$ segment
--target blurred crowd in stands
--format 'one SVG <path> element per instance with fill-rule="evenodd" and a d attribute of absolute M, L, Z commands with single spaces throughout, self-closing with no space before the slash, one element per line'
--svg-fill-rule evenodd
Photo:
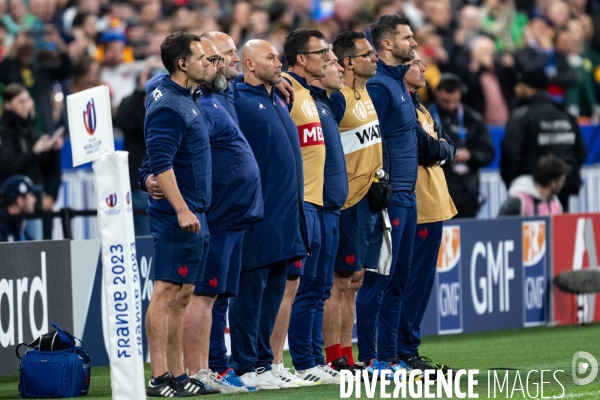
<path fill-rule="evenodd" d="M 173 31 L 184 30 L 198 34 L 213 30 L 229 33 L 240 51 L 246 41 L 257 38 L 272 42 L 283 56 L 283 40 L 295 28 L 314 28 L 322 31 L 328 43 L 343 30 L 364 31 L 370 39 L 369 25 L 381 15 L 399 13 L 409 17 L 422 61 L 426 68 L 427 86 L 420 91 L 421 102 L 432 103 L 443 72 L 453 72 L 464 84 L 462 103 L 482 114 L 488 124 L 505 125 L 518 102 L 514 89 L 520 75 L 527 70 L 542 69 L 550 80 L 549 92 L 553 99 L 566 104 L 570 112 L 582 122 L 598 122 L 600 115 L 600 0 L 256 0 L 0 0 L 0 94 L 8 93 L 12 104 L 5 102 L 0 120 L 0 132 L 20 130 L 21 135 L 0 158 L 0 183 L 14 173 L 27 175 L 44 187 L 44 195 L 38 203 L 38 209 L 49 211 L 57 196 L 60 179 L 59 153 L 63 143 L 63 128 L 68 136 L 65 96 L 102 84 L 110 88 L 115 128 L 123 133 L 126 150 L 130 151 L 131 183 L 137 182 L 137 170 L 146 149 L 143 136 L 144 98 L 143 86 L 150 77 L 165 71 L 160 60 L 160 42 Z M 15 168 L 18 156 L 22 167 Z"/>

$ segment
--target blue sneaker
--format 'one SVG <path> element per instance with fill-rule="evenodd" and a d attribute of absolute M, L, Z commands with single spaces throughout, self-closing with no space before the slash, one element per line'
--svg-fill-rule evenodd
<path fill-rule="evenodd" d="M 258 388 L 253 386 L 246 386 L 240 378 L 231 367 L 224 372 L 219 374 L 221 379 L 226 382 L 230 385 L 234 387 L 240 388 L 240 392 L 244 391 L 245 388 L 248 392 L 253 392 L 258 391 Z"/>
<path fill-rule="evenodd" d="M 373 358 L 370 363 L 366 368 L 366 369 L 370 374 L 374 374 L 376 370 L 377 371 L 388 370 L 392 371 L 391 373 L 387 374 L 386 374 L 385 378 L 389 379 L 393 379 L 393 372 L 391 366 L 391 364 L 387 362 L 377 360 L 377 359 Z"/>
<path fill-rule="evenodd" d="M 395 372 L 403 369 L 406 370 L 406 376 L 408 380 L 409 375 L 412 370 L 404 360 L 399 360 L 398 363 L 390 365 L 391 370 L 395 373 Z M 423 373 L 420 374 L 415 376 L 415 381 L 419 381 L 423 379 Z"/>

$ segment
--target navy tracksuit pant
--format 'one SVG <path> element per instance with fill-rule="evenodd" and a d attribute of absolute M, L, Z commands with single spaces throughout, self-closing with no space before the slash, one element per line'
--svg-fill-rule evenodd
<path fill-rule="evenodd" d="M 227 311 L 229 303 L 229 297 L 223 297 L 219 296 L 215 302 L 212 311 L 212 323 L 210 335 L 209 368 L 213 371 L 220 373 L 225 371 L 231 367 L 228 359 L 224 333 L 226 328 L 227 316 Z"/>
<path fill-rule="evenodd" d="M 402 306 L 397 345 L 398 356 L 408 356 L 415 357 L 421 342 L 420 327 L 428 303 L 435 280 L 437 260 L 443 232 L 443 222 L 430 223 L 417 225 L 413 253 L 413 260 L 410 277 L 406 289 Z"/>
<path fill-rule="evenodd" d="M 273 355 L 270 343 L 270 339 L 286 286 L 288 263 L 284 261 L 275 263 L 250 271 L 241 271 L 238 295 L 230 299 L 229 310 L 230 332 L 232 353 L 231 354 L 231 365 L 239 376 L 252 371 L 253 372 L 258 368 L 265 368 L 266 371 L 271 370 Z"/>
<path fill-rule="evenodd" d="M 400 321 L 403 297 L 410 275 L 417 218 L 416 203 L 407 201 L 407 197 L 415 199 L 413 195 L 402 192 L 395 192 L 387 209 L 392 227 L 392 263 L 390 271 L 390 275 L 386 276 L 367 270 L 361 287 L 358 291 L 356 305 L 359 360 L 368 363 L 373 357 L 381 360 L 396 359 L 398 354 L 396 349 L 398 338 L 398 329 Z"/>
<path fill-rule="evenodd" d="M 321 245 L 317 262 L 316 273 L 314 277 L 305 275 L 300 278 L 300 285 L 293 304 L 288 335 L 288 341 L 293 364 L 295 369 L 302 370 L 325 364 L 325 360 L 322 353 L 323 340 L 322 335 L 322 324 L 324 304 L 330 293 L 333 282 L 333 274 L 339 241 L 339 211 L 318 211 L 318 220 L 320 221 Z"/>

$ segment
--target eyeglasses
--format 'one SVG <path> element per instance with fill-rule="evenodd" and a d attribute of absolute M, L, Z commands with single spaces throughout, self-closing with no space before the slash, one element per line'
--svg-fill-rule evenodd
<path fill-rule="evenodd" d="M 217 65 L 221 62 L 224 62 L 224 58 L 216 55 L 208 58 L 206 59 L 214 66 L 219 66 Z"/>
<path fill-rule="evenodd" d="M 303 53 L 298 53 L 301 54 L 306 55 L 311 54 L 315 54 L 319 55 L 321 59 L 324 59 L 329 50 L 328 48 L 323 48 L 323 49 L 316 51 L 309 52 Z"/>
<path fill-rule="evenodd" d="M 370 59 L 371 58 L 372 58 L 374 54 L 377 58 L 378 57 L 376 53 L 374 51 L 370 51 L 363 54 L 354 55 L 352 56 L 347 56 L 350 58 L 355 58 L 362 57 Z"/>

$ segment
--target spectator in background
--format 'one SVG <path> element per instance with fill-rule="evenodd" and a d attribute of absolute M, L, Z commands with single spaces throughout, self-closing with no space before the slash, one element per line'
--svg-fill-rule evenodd
<path fill-rule="evenodd" d="M 7 3 L 6 13 L 1 17 L 2 21 L 7 28 L 12 40 L 21 32 L 32 28 L 35 23 L 35 16 L 27 11 L 27 7 L 23 0 L 8 0 Z"/>
<path fill-rule="evenodd" d="M 4 92 L 3 114 L 0 118 L 0 182 L 15 174 L 21 174 L 29 176 L 37 184 L 43 185 L 44 191 L 41 195 L 41 202 L 38 206 L 43 211 L 51 211 L 57 195 L 61 181 L 60 162 L 60 150 L 63 146 L 62 127 L 51 136 L 46 133 L 36 140 L 32 129 L 30 116 L 33 110 L 33 102 L 26 88 L 22 85 L 13 83 L 8 85 Z M 32 238 L 38 240 L 42 240 L 42 230 L 38 222 L 37 232 L 30 234 Z M 51 234 L 51 225 L 47 226 L 44 236 L 49 239 Z M 36 225 L 32 223 L 32 227 Z"/>
<path fill-rule="evenodd" d="M 522 46 L 523 35 L 528 22 L 527 16 L 516 10 L 514 0 L 486 0 L 481 10 L 484 15 L 482 23 L 483 31 L 493 37 L 497 51 L 511 53 L 518 49 Z"/>
<path fill-rule="evenodd" d="M 8 34 L 8 30 L 5 24 L 0 20 L 0 61 L 3 60 L 6 54 L 7 50 L 7 42 L 6 44 Z M 3 1 L 1 0 L 0 0 L 1 3 Z"/>
<path fill-rule="evenodd" d="M 143 159 L 146 149 L 146 145 L 144 135 L 144 121 L 146 113 L 145 101 L 146 95 L 144 88 L 149 79 L 154 76 L 163 73 L 168 73 L 159 59 L 153 58 L 148 60 L 142 72 L 139 77 L 139 82 L 137 87 L 132 94 L 124 98 L 119 107 L 114 121 L 114 125 L 122 130 L 124 139 L 124 150 L 129 151 L 129 173 L 132 190 L 132 201 L 134 209 L 145 209 L 148 202 L 148 194 L 138 188 L 137 182 L 139 177 L 138 169 L 142 164 Z M 136 235 L 141 236 L 150 235 L 148 219 L 147 215 L 134 215 L 134 224 Z"/>
<path fill-rule="evenodd" d="M 101 65 L 99 61 L 87 55 L 83 55 L 76 61 L 74 71 L 74 78 L 71 85 L 71 92 L 75 93 L 101 85 Z"/>
<path fill-rule="evenodd" d="M 138 82 L 138 77 L 143 68 L 143 61 L 134 62 L 130 53 L 126 60 L 126 35 L 122 32 L 113 30 L 109 30 L 102 34 L 101 40 L 104 45 L 103 54 L 103 68 L 101 74 L 101 81 L 108 86 L 111 94 L 111 104 L 114 116 L 122 100 L 136 89 Z"/>
<path fill-rule="evenodd" d="M 446 179 L 450 193 L 458 212 L 455 218 L 471 218 L 476 216 L 481 204 L 479 193 L 479 169 L 493 161 L 495 154 L 494 147 L 484 119 L 482 115 L 468 106 L 461 103 L 461 98 L 466 89 L 459 77 L 451 73 L 444 73 L 435 92 L 436 102 L 431 108 L 432 114 L 437 115 L 441 121 L 443 130 L 453 141 L 457 149 L 453 164 L 444 168 Z"/>
<path fill-rule="evenodd" d="M 577 78 L 577 83 L 566 90 L 566 102 L 569 106 L 571 111 L 574 115 L 588 118 L 593 117 L 597 122 L 600 112 L 595 88 L 596 82 L 594 76 L 594 71 L 600 64 L 600 56 L 585 46 L 583 29 L 576 19 L 568 22 L 568 29 L 563 30 L 558 32 L 556 42 L 556 51 L 562 52 L 568 55 L 568 61 L 571 67 L 575 70 Z"/>
<path fill-rule="evenodd" d="M 500 167 L 500 173 L 507 187 L 520 175 L 531 174 L 539 158 L 547 154 L 553 154 L 560 157 L 572 167 L 572 171 L 568 176 L 562 190 L 558 195 L 564 210 L 568 212 L 568 199 L 571 194 L 578 194 L 581 183 L 579 172 L 586 157 L 586 150 L 577 121 L 573 116 L 568 113 L 565 106 L 552 101 L 548 92 L 549 81 L 541 68 L 524 72 L 515 88 L 516 95 L 521 101 L 521 105 L 512 114 L 506 128 L 506 134 L 502 144 Z"/>
<path fill-rule="evenodd" d="M 570 17 L 570 13 L 569 6 L 564 2 L 560 0 L 554 0 L 549 4 L 547 15 L 553 26 L 555 30 L 560 30 L 566 28 Z"/>
<path fill-rule="evenodd" d="M 482 16 L 481 9 L 472 5 L 465 5 L 460 9 L 458 20 L 458 25 L 454 33 L 454 44 L 453 49 L 449 56 L 453 66 L 458 69 L 466 69 L 470 59 L 470 53 L 469 51 L 472 41 L 481 34 L 482 22 Z"/>
<path fill-rule="evenodd" d="M 53 86 L 56 81 L 70 77 L 73 71 L 72 63 L 68 53 L 68 48 L 55 27 L 48 23 L 44 27 L 44 48 L 35 50 L 35 39 L 27 32 L 22 32 L 17 35 L 15 42 L 8 55 L 0 64 L 0 81 L 6 85 L 13 83 L 20 83 L 28 89 L 35 103 L 35 130 L 42 134 L 52 132 L 56 126 L 56 122 L 53 117 L 54 107 L 54 99 Z"/>
<path fill-rule="evenodd" d="M 29 177 L 22 175 L 13 175 L 6 180 L 0 187 L 0 216 L 24 214 L 30 214 L 34 213 L 37 200 L 36 195 L 40 194 L 42 190 L 41 186 L 34 185 Z M 0 220 L 0 242 L 11 242 L 33 240 L 27 234 L 25 230 L 26 224 L 26 220 Z"/>
<path fill-rule="evenodd" d="M 96 26 L 98 20 L 97 16 L 91 13 L 83 13 L 76 15 L 73 21 L 72 31 L 75 41 L 81 42 L 81 46 L 86 54 L 93 57 L 97 51 L 97 45 L 96 41 L 98 34 Z M 70 53 L 73 57 L 74 54 Z"/>
<path fill-rule="evenodd" d="M 544 17 L 538 16 L 534 16 L 531 20 L 527 28 L 525 36 L 526 46 L 515 53 L 515 73 L 522 73 L 529 70 L 537 69 L 541 69 L 550 80 L 550 93 L 556 100 L 560 100 L 564 99 L 565 90 L 570 86 L 576 84 L 576 75 L 574 70 L 570 67 L 566 55 L 561 52 L 555 51 L 553 41 L 554 33 L 550 26 L 551 22 Z"/>
<path fill-rule="evenodd" d="M 508 59 L 496 57 L 495 46 L 493 40 L 487 36 L 482 35 L 475 38 L 472 44 L 468 70 L 464 70 L 459 74 L 469 89 L 464 98 L 464 103 L 483 115 L 487 123 L 491 124 L 504 125 L 508 119 L 509 113 L 509 106 L 513 97 L 511 87 L 514 83 L 511 66 L 512 59 L 508 55 Z"/>
<path fill-rule="evenodd" d="M 428 0 L 425 4 L 425 16 L 427 20 L 434 28 L 433 33 L 439 36 L 443 41 L 443 47 L 447 53 L 452 53 L 454 45 L 453 40 L 452 17 L 452 12 L 450 8 L 450 0 Z"/>
<path fill-rule="evenodd" d="M 540 215 L 538 216 L 558 215 L 563 213 L 563 209 L 557 195 L 562 189 L 564 185 L 566 177 L 570 172 L 572 168 L 559 157 L 551 154 L 547 154 L 539 159 L 534 168 L 531 175 L 521 175 L 514 180 L 508 190 L 509 197 L 502 206 L 499 212 L 499 216 L 516 215 L 528 217 Z"/>

